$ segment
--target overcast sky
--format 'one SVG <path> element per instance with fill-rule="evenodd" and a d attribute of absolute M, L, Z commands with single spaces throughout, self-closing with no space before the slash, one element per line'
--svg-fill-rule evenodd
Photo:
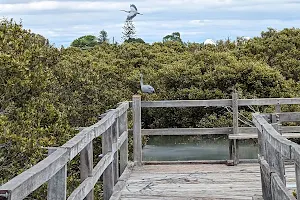
<path fill-rule="evenodd" d="M 140 0 L 128 1 L 114 0 L 110 1 L 90 0 L 61 0 L 57 1 L 33 0 L 0 0 L 0 16 L 7 18 L 14 18 L 18 23 L 21 18 L 25 29 L 29 29 L 44 36 L 57 46 L 63 45 L 68 46 L 75 39 L 81 36 L 89 34 L 96 35 L 103 29 L 107 31 L 110 39 L 115 38 L 115 41 L 121 42 L 122 29 L 127 13 L 119 11 L 122 9 L 129 10 L 129 4 L 135 4 L 140 12 L 144 14 L 136 16 L 133 21 L 136 27 L 137 35 L 147 42 L 161 41 L 164 36 L 173 32 L 180 32 L 183 40 L 193 42 L 203 42 L 205 39 L 210 38 L 217 40 L 229 38 L 234 39 L 238 36 L 258 36 L 269 27 L 279 29 L 295 27 L 300 28 L 300 0 Z"/>

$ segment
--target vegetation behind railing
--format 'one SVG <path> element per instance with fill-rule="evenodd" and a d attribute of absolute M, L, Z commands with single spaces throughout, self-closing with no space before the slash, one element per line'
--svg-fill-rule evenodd
<path fill-rule="evenodd" d="M 78 200 L 80 199 L 93 200 L 93 188 L 103 173 L 103 196 L 104 200 L 108 200 L 113 193 L 113 188 L 120 176 L 127 166 L 128 160 L 128 142 L 127 119 L 127 111 L 129 107 L 129 102 L 124 102 L 115 109 L 111 110 L 99 121 L 95 124 L 82 130 L 82 131 L 62 146 L 55 149 L 50 149 L 49 156 L 28 170 L 22 173 L 0 187 L 0 195 L 5 199 L 14 200 L 23 199 L 43 184 L 48 182 L 48 200 L 66 199 L 67 175 L 67 164 L 78 154 L 80 154 L 80 166 L 81 184 L 72 193 L 67 200 Z M 102 136 L 102 151 L 103 157 L 93 169 L 93 145 L 92 141 L 96 138 Z M 118 153 L 120 149 L 120 156 Z"/>
<path fill-rule="evenodd" d="M 145 83 L 152 85 L 158 93 L 151 95 L 143 95 L 141 99 L 149 101 L 174 99 L 179 100 L 206 99 L 230 99 L 232 88 L 238 90 L 240 98 L 296 97 L 299 93 L 300 86 L 299 81 L 299 29 L 286 29 L 282 31 L 266 30 L 261 36 L 247 42 L 237 45 L 229 41 L 221 41 L 215 47 L 194 43 L 179 44 L 173 42 L 148 44 L 128 43 L 113 45 L 106 43 L 88 50 L 81 50 L 77 48 L 56 48 L 45 38 L 28 30 L 24 30 L 20 23 L 2 19 L 0 27 L 0 130 L 0 181 L 1 185 L 45 158 L 46 151 L 41 147 L 54 146 L 60 146 L 77 134 L 73 127 L 85 127 L 94 124 L 98 119 L 98 115 L 115 106 L 118 102 L 130 100 L 133 94 L 139 93 L 139 74 L 144 73 Z M 186 128 L 190 127 L 205 128 L 232 126 L 231 114 L 224 108 L 188 108 L 184 109 L 170 108 L 157 108 L 143 109 L 143 128 L 153 128 L 174 127 Z M 79 155 L 68 164 L 68 190 L 73 190 L 80 182 L 80 177 L 77 172 Z M 32 195 L 32 199 L 45 199 L 45 185 Z M 283 111 L 296 111 L 297 106 L 282 107 Z M 272 112 L 263 110 L 267 107 L 261 106 L 259 112 Z M 98 138 L 94 143 L 99 147 L 101 142 Z M 246 117 L 250 118 L 250 113 L 246 111 Z"/>
<path fill-rule="evenodd" d="M 119 175 L 119 171 L 118 167 L 120 162 L 120 173 L 124 171 L 128 162 L 128 148 L 127 111 L 130 105 L 130 102 L 124 102 L 114 109 L 106 113 L 101 120 L 92 126 L 85 128 L 77 135 L 60 147 L 54 150 L 50 149 L 48 157 L 36 165 L 0 187 L 0 194 L 3 196 L 7 195 L 7 199 L 20 199 L 24 198 L 43 184 L 48 181 L 48 199 L 66 199 L 67 173 L 66 164 L 80 153 L 80 165 L 81 183 L 71 194 L 67 199 L 93 199 L 93 188 L 103 173 L 103 196 L 105 200 L 109 199 L 113 192 L 113 187 L 117 183 Z M 233 99 L 229 100 L 216 99 L 211 100 L 175 101 L 141 102 L 141 96 L 137 95 L 133 96 L 132 109 L 133 107 L 133 130 L 134 162 L 138 165 L 142 165 L 142 135 L 180 135 L 213 134 L 223 134 L 228 135 L 229 141 L 235 141 L 235 143 L 231 143 L 231 158 L 236 165 L 238 162 L 238 140 L 243 139 L 259 137 L 261 134 L 255 135 L 256 127 L 238 127 L 238 118 L 239 106 L 252 105 L 277 105 L 277 110 L 280 111 L 279 106 L 285 104 L 300 104 L 300 98 L 282 99 L 284 98 L 262 99 L 238 99 L 237 94 L 233 93 Z M 233 127 L 209 128 L 154 129 L 141 129 L 141 111 L 143 107 L 163 107 L 165 106 L 170 107 L 225 106 L 229 106 L 233 107 Z M 283 146 L 293 144 L 282 137 L 298 137 L 299 134 L 291 134 L 291 132 L 299 132 L 300 127 L 296 126 L 288 127 L 282 127 L 277 124 L 277 128 L 281 130 L 282 136 L 278 133 L 273 133 L 269 136 L 264 136 L 264 141 L 271 141 L 284 156 L 291 159 L 291 152 L 288 152 L 290 147 Z M 267 122 L 275 122 L 298 121 L 299 113 L 278 113 L 268 116 L 258 116 L 254 115 L 254 119 L 259 118 L 258 122 L 254 120 L 255 125 L 262 123 L 258 130 L 263 132 L 273 129 Z M 102 135 L 102 149 L 103 157 L 93 169 L 93 149 L 92 140 Z M 278 169 L 278 175 L 283 181 L 282 169 Z M 118 154 L 120 148 L 120 161 Z M 278 187 L 283 186 L 278 183 Z M 276 176 L 273 180 L 277 181 Z M 292 135 L 285 135 L 287 133 Z"/>

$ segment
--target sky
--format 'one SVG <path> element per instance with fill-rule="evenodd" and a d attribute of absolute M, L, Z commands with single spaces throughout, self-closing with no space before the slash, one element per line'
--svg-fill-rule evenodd
<path fill-rule="evenodd" d="M 32 32 L 40 34 L 49 39 L 51 44 L 59 47 L 60 45 L 69 46 L 73 40 L 84 35 L 93 35 L 98 36 L 101 30 L 107 31 L 110 41 L 122 42 L 121 38 L 124 24 L 127 14 L 119 10 L 129 10 L 130 4 L 135 4 L 139 12 L 144 14 L 136 16 L 133 20 L 136 28 L 136 36 L 142 38 L 145 42 L 150 43 L 161 41 L 163 37 L 174 32 L 180 32 L 183 42 L 203 42 L 207 39 L 220 40 L 229 38 L 232 40 L 239 36 L 252 37 L 259 36 L 262 31 L 266 31 L 268 27 L 270 27 L 280 30 L 284 28 L 300 28 L 300 0 L 137 0 L 129 1 L 113 0 L 109 1 L 91 0 L 61 0 L 57 1 L 35 0 L 0 0 L 0 16 L 8 19 L 13 18 L 17 23 L 21 21 L 25 29 L 31 29 Z"/>

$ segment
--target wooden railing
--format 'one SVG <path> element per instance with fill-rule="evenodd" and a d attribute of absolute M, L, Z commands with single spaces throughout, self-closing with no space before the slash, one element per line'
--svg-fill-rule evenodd
<path fill-rule="evenodd" d="M 48 157 L 43 160 L 28 170 L 22 173 L 0 187 L 0 199 L 16 200 L 23 199 L 38 188 L 44 183 L 48 182 L 48 187 L 47 200 L 65 200 L 67 197 L 66 191 L 67 183 L 67 165 L 76 155 L 80 154 L 80 171 L 81 183 L 71 194 L 67 200 L 80 200 L 84 199 L 89 200 L 93 200 L 93 189 L 102 174 L 103 176 L 103 194 L 104 200 L 108 200 L 113 193 L 113 189 L 117 182 L 119 177 L 124 171 L 127 166 L 128 160 L 128 142 L 127 111 L 129 107 L 129 102 L 124 102 L 115 109 L 111 110 L 105 114 L 102 119 L 92 126 L 83 129 L 77 135 L 60 147 L 54 149 L 50 148 Z M 102 136 L 102 151 L 103 157 L 93 169 L 93 139 Z M 117 154 L 119 150 L 120 155 Z"/>
<path fill-rule="evenodd" d="M 234 164 L 239 164 L 239 145 L 238 143 L 240 139 L 258 138 L 256 127 L 239 127 L 239 106 L 268 105 L 274 105 L 277 115 L 271 119 L 277 121 L 275 122 L 285 121 L 285 117 L 291 116 L 286 113 L 281 113 L 281 105 L 287 105 L 300 104 L 300 98 L 273 98 L 251 99 L 238 99 L 238 93 L 232 93 L 232 99 L 195 100 L 178 100 L 156 101 L 141 101 L 141 96 L 137 95 L 133 96 L 132 107 L 133 107 L 134 121 L 133 133 L 134 137 L 134 160 L 136 164 L 141 165 L 143 161 L 142 158 L 142 149 L 141 136 L 144 135 L 212 135 L 217 134 L 228 135 L 229 143 L 229 160 L 232 160 Z M 233 127 L 209 128 L 174 128 L 152 129 L 141 129 L 141 109 L 144 108 L 183 107 L 223 107 L 228 106 L 232 108 L 233 117 L 232 120 Z M 290 127 L 292 126 L 284 127 L 280 126 L 280 130 L 284 137 L 293 138 L 300 137 L 300 126 Z"/>
<path fill-rule="evenodd" d="M 297 189 L 297 196 L 300 197 L 300 146 L 297 144 L 288 140 L 279 133 L 278 128 L 278 123 L 273 123 L 271 124 L 267 121 L 271 121 L 275 114 L 264 114 L 254 113 L 253 116 L 253 121 L 256 127 L 258 132 L 259 152 L 259 160 L 261 172 L 262 191 L 264 200 L 295 200 L 295 197 L 288 190 L 286 186 L 285 171 L 285 160 L 289 160 L 295 163 L 295 173 Z M 286 113 L 278 115 L 281 116 L 281 122 L 285 122 L 289 121 L 293 122 L 300 121 L 300 113 Z"/>
<path fill-rule="evenodd" d="M 123 102 L 115 109 L 111 110 L 104 115 L 102 119 L 92 126 L 83 129 L 76 136 L 60 147 L 49 149 L 49 156 L 28 170 L 22 173 L 0 187 L 0 199 L 18 200 L 23 199 L 45 183 L 48 183 L 48 187 L 47 200 L 63 200 L 67 199 L 66 194 L 67 180 L 67 165 L 76 155 L 80 154 L 80 167 L 81 183 L 71 194 L 68 199 L 82 199 L 93 200 L 93 189 L 100 176 L 103 175 L 103 194 L 104 200 L 113 199 L 117 199 L 114 192 L 122 187 L 118 185 L 121 181 L 126 167 L 128 170 L 128 142 L 127 111 L 131 105 L 133 109 L 133 128 L 134 162 L 137 166 L 142 164 L 142 144 L 141 139 L 142 135 L 192 135 L 227 134 L 230 142 L 230 158 L 237 164 L 239 160 L 238 157 L 238 140 L 258 137 L 256 127 L 238 127 L 238 107 L 250 105 L 275 105 L 276 109 L 277 115 L 272 115 L 268 120 L 272 120 L 277 122 L 292 121 L 299 116 L 288 113 L 280 113 L 280 105 L 287 104 L 300 104 L 300 98 L 294 98 L 286 99 L 282 98 L 262 99 L 239 99 L 235 92 L 232 99 L 165 101 L 141 101 L 141 96 L 135 95 L 132 102 Z M 199 107 L 220 106 L 228 106 L 232 107 L 233 113 L 233 127 L 214 128 L 148 129 L 141 129 L 141 109 L 147 107 Z M 102 149 L 103 157 L 93 169 L 93 147 L 92 143 L 94 138 L 102 136 Z M 300 127 L 286 127 L 276 126 L 280 128 L 282 134 L 281 138 L 286 137 L 298 137 L 300 131 Z M 295 150 L 293 155 L 299 154 Z M 300 171 L 296 167 L 298 175 Z"/>

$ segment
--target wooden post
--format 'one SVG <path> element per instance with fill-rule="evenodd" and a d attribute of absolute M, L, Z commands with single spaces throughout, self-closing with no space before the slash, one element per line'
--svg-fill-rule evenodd
<path fill-rule="evenodd" d="M 141 166 L 142 160 L 142 151 L 141 132 L 141 96 L 139 95 L 134 95 L 133 98 L 133 107 L 132 105 L 133 111 L 133 139 L 134 157 L 134 163 L 139 166 Z"/>
<path fill-rule="evenodd" d="M 233 160 L 233 140 L 231 139 L 229 139 L 229 159 L 232 160 Z"/>
<path fill-rule="evenodd" d="M 232 100 L 233 118 L 233 134 L 238 134 L 238 93 L 234 92 L 233 94 L 232 92 Z M 239 140 L 235 139 L 233 141 L 233 148 L 232 146 L 233 151 L 232 154 L 234 162 L 235 165 L 239 163 L 239 158 L 238 141 Z"/>
<path fill-rule="evenodd" d="M 280 128 L 279 119 L 278 114 L 273 114 L 275 113 L 271 114 L 271 122 L 273 127 L 278 133 L 282 134 Z"/>
<path fill-rule="evenodd" d="M 281 154 L 278 149 L 275 149 L 272 145 L 267 142 L 266 141 L 266 146 L 268 154 L 267 157 L 268 163 L 277 173 L 284 184 L 286 183 L 285 176 L 285 168 L 283 156 Z M 277 130 L 281 135 L 279 128 L 280 128 L 278 123 L 279 121 L 278 115 L 276 114 L 271 114 L 271 121 L 272 125 L 276 131 Z M 277 104 L 276 106 L 276 107 L 278 111 Z"/>
<path fill-rule="evenodd" d="M 281 111 L 281 105 L 279 103 L 275 105 L 275 111 L 276 113 L 280 113 Z"/>
<path fill-rule="evenodd" d="M 263 133 L 264 135 L 263 131 L 261 131 L 257 128 L 258 140 L 258 147 L 259 153 L 258 158 L 263 157 L 264 159 L 265 155 L 265 153 L 264 149 L 265 151 L 264 142 L 264 137 Z M 261 129 L 262 130 L 262 127 Z"/>
<path fill-rule="evenodd" d="M 259 157 L 260 168 L 261 176 L 261 182 L 263 198 L 265 200 L 272 200 L 271 180 L 271 171 L 269 166 L 267 162 L 263 157 Z"/>
<path fill-rule="evenodd" d="M 114 182 L 114 176 L 113 167 L 113 163 L 110 163 L 110 164 L 105 170 L 103 174 L 103 199 L 105 200 L 109 200 L 113 192 Z M 103 155 L 107 154 L 108 152 L 112 152 L 112 127 L 110 127 L 102 136 L 102 151 Z"/>
<path fill-rule="evenodd" d="M 57 172 L 48 182 L 47 189 L 47 200 L 66 200 L 67 198 L 67 165 L 65 165 L 62 169 Z M 49 148 L 48 151 L 48 155 L 52 154 L 58 148 Z"/>
<path fill-rule="evenodd" d="M 80 178 L 82 183 L 87 177 L 90 177 L 94 175 L 92 175 L 93 167 L 93 144 L 91 141 L 80 153 Z M 92 191 L 83 199 L 86 200 L 93 200 L 94 198 L 94 190 L 90 190 Z"/>
<path fill-rule="evenodd" d="M 284 162 L 283 158 L 280 152 L 276 149 L 267 141 L 266 140 L 265 145 L 267 154 L 266 155 L 266 159 L 269 165 L 279 176 L 281 180 L 285 185 L 286 182 L 285 177 L 285 173 Z"/>
<path fill-rule="evenodd" d="M 123 144 L 121 145 L 120 150 L 120 173 L 122 174 L 127 166 L 128 162 L 128 136 L 127 138 Z M 126 131 L 128 132 L 128 125 L 127 110 L 121 117 L 120 115 L 119 125 L 120 133 L 124 133 L 122 132 Z"/>
<path fill-rule="evenodd" d="M 114 180 L 114 185 L 118 182 L 119 174 L 119 156 L 118 149 L 115 149 L 113 164 Z M 118 123 L 119 119 L 118 117 L 114 123 L 113 122 L 112 129 L 112 138 L 113 142 L 115 145 L 116 148 L 117 146 L 117 144 L 119 136 L 119 125 Z"/>
<path fill-rule="evenodd" d="M 281 123 L 279 119 L 278 113 L 281 113 L 281 105 L 278 103 L 279 104 L 275 105 L 275 111 L 277 114 L 276 113 L 276 118 L 277 128 L 278 126 L 277 131 L 282 135 L 281 127 Z"/>
<path fill-rule="evenodd" d="M 284 185 L 286 185 L 285 170 L 284 160 L 282 154 L 281 156 L 281 152 L 279 152 L 276 148 L 275 152 L 275 156 L 274 167 L 277 172 L 277 173 L 279 176 Z"/>
<path fill-rule="evenodd" d="M 296 180 L 297 192 L 297 196 L 299 199 L 300 195 L 300 168 L 295 162 L 295 168 Z"/>
<path fill-rule="evenodd" d="M 277 149 L 273 149 L 274 153 L 272 155 L 271 159 L 273 160 L 272 162 L 274 166 L 273 166 L 277 172 L 283 183 L 286 184 L 285 173 L 285 167 L 284 160 L 285 160 L 281 154 Z M 279 118 L 278 114 L 271 114 L 271 121 L 272 125 L 276 131 L 280 134 L 282 134 L 279 122 Z M 276 112 L 278 111 L 277 104 L 276 106 Z M 279 106 L 279 112 L 280 110 L 280 104 Z"/>

